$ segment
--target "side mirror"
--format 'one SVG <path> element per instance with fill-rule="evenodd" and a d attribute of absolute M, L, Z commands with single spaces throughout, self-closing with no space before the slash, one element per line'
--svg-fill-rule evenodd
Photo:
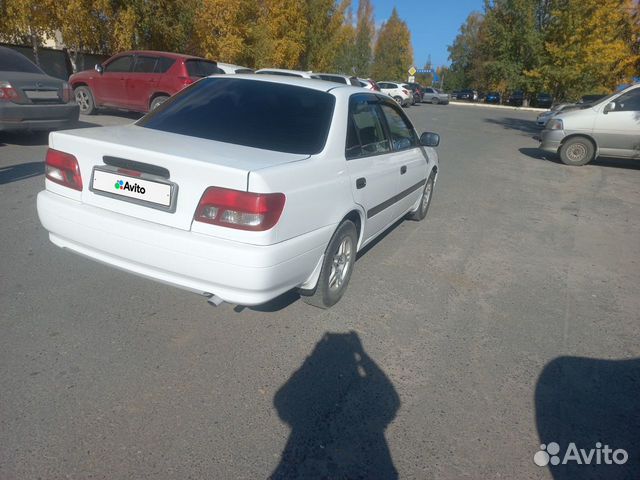
<path fill-rule="evenodd" d="M 603 113 L 606 114 L 612 111 L 615 111 L 616 107 L 616 103 L 612 101 L 613 102 L 610 102 L 606 105 L 605 106 L 603 110 Z"/>
<path fill-rule="evenodd" d="M 94 68 L 97 73 L 102 74 L 104 70 L 102 65 L 100 64 L 96 64 Z"/>
<path fill-rule="evenodd" d="M 437 147 L 440 142 L 440 137 L 438 134 L 431 132 L 423 132 L 420 137 L 420 145 L 428 147 Z"/>

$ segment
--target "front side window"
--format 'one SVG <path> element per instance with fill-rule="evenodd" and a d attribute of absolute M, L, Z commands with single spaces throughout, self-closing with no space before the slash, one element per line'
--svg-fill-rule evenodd
<path fill-rule="evenodd" d="M 350 103 L 348 125 L 346 150 L 345 155 L 347 159 L 363 157 L 381 154 L 390 152 L 390 145 L 385 133 L 380 113 L 375 100 L 370 101 L 364 98 L 352 98 Z"/>
<path fill-rule="evenodd" d="M 316 154 L 323 150 L 331 123 L 336 98 L 328 93 L 296 86 L 257 80 L 239 79 L 227 76 L 202 79 L 172 97 L 155 110 L 138 121 L 137 125 L 157 130 L 273 151 L 309 155 Z"/>
<path fill-rule="evenodd" d="M 622 95 L 615 100 L 616 107 L 614 111 L 640 111 L 640 87 L 633 90 Z"/>
<path fill-rule="evenodd" d="M 131 68 L 132 56 L 123 56 L 117 58 L 109 63 L 104 69 L 105 73 L 112 73 L 129 72 Z"/>
<path fill-rule="evenodd" d="M 380 106 L 385 118 L 390 132 L 393 149 L 397 151 L 413 148 L 418 145 L 418 140 L 410 122 L 406 119 L 402 113 L 397 110 L 395 106 L 394 106 L 385 103 L 380 105 Z"/>

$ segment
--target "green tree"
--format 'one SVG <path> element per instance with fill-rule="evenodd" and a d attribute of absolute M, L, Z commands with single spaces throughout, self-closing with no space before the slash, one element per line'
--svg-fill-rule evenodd
<path fill-rule="evenodd" d="M 350 4 L 350 0 L 344 0 L 339 3 L 334 0 L 307 0 L 307 17 L 306 48 L 301 60 L 302 68 L 309 70 L 324 71 L 331 70 L 337 57 L 340 39 L 339 35 L 344 23 L 345 13 Z"/>
<path fill-rule="evenodd" d="M 349 9 L 345 17 L 343 24 L 336 34 L 336 54 L 332 68 L 336 73 L 340 73 L 348 75 L 352 75 L 356 73 L 355 65 L 356 63 L 355 55 L 356 49 L 355 50 L 356 29 L 354 25 L 352 11 Z"/>
<path fill-rule="evenodd" d="M 354 63 L 354 73 L 361 77 L 369 78 L 371 75 L 372 49 L 375 32 L 375 24 L 373 7 L 370 0 L 360 0 L 358 5 L 356 30 L 353 57 Z"/>
<path fill-rule="evenodd" d="M 448 47 L 451 73 L 449 77 L 453 89 L 459 90 L 464 88 L 475 87 L 479 80 L 477 74 L 478 70 L 478 65 L 482 47 L 480 39 L 482 34 L 480 34 L 484 20 L 484 15 L 478 12 L 472 12 L 460 28 L 460 31 L 454 40 L 453 44 Z"/>
<path fill-rule="evenodd" d="M 375 48 L 374 53 L 374 60 L 372 66 L 372 74 L 375 79 L 395 79 L 400 80 L 406 77 L 408 68 L 413 64 L 413 52 L 411 42 L 411 35 L 408 26 L 399 16 L 395 7 L 393 8 L 390 18 L 381 26 Z"/>

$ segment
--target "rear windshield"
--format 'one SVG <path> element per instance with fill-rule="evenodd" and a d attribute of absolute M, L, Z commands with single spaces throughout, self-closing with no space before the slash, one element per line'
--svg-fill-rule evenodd
<path fill-rule="evenodd" d="M 185 62 L 187 69 L 187 71 L 190 77 L 195 77 L 199 78 L 204 77 L 215 74 L 220 74 L 225 72 L 219 68 L 216 63 L 204 60 L 188 60 Z"/>
<path fill-rule="evenodd" d="M 141 119 L 137 124 L 147 128 L 256 148 L 298 154 L 317 154 L 324 148 L 331 121 L 335 100 L 333 96 L 325 92 L 289 85 L 261 81 L 220 77 L 203 79 L 184 90 Z"/>
<path fill-rule="evenodd" d="M 21 54 L 7 49 L 0 49 L 0 71 L 4 71 L 21 72 L 43 74 L 43 72 L 34 64 Z"/>

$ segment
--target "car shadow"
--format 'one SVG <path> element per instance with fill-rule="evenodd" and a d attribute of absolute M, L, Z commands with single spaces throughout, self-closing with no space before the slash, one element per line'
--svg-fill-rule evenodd
<path fill-rule="evenodd" d="M 0 185 L 6 184 L 42 175 L 44 174 L 44 162 L 28 162 L 30 163 L 25 163 L 0 167 Z"/>
<path fill-rule="evenodd" d="M 640 159 L 632 158 L 599 157 L 588 164 L 590 165 L 604 167 L 625 169 L 636 170 L 640 170 Z M 524 155 L 533 159 L 546 161 L 564 166 L 556 155 L 549 153 L 537 148 L 520 148 L 519 152 Z"/>
<path fill-rule="evenodd" d="M 501 126 L 506 129 L 519 131 L 523 133 L 530 134 L 538 134 L 542 129 L 537 125 L 535 121 L 509 117 L 504 117 L 498 119 L 488 118 L 484 119 L 485 122 Z"/>
<path fill-rule="evenodd" d="M 278 465 L 270 476 L 269 480 L 326 479 L 369 479 L 390 480 L 399 478 L 385 438 L 385 429 L 395 417 L 400 407 L 400 399 L 392 383 L 382 370 L 365 351 L 357 333 L 352 331 L 348 333 L 325 333 L 301 366 L 275 394 L 273 402 L 278 415 L 290 427 L 291 432 L 283 451 Z"/>
<path fill-rule="evenodd" d="M 134 120 L 134 121 L 141 118 L 146 114 L 132 111 L 114 109 L 106 108 L 101 108 L 96 111 L 95 115 L 103 115 L 114 116 Z"/>
<path fill-rule="evenodd" d="M 640 387 L 640 359 L 622 360 L 609 360 L 575 357 L 559 357 L 547 364 L 538 379 L 535 391 L 536 422 L 541 445 L 537 445 L 543 453 L 536 454 L 536 460 L 549 461 L 547 466 L 555 480 L 579 479 L 584 480 L 606 479 L 610 480 L 640 478 Z M 622 464 L 615 462 L 607 464 L 605 460 L 605 445 L 613 451 L 624 449 L 628 455 L 627 461 Z M 572 442 L 581 458 L 582 464 L 565 456 L 569 453 L 573 454 Z M 583 449 L 587 455 L 592 448 L 597 450 L 588 465 L 579 449 Z M 608 452 L 609 460 L 614 459 L 622 460 L 622 455 Z"/>
<path fill-rule="evenodd" d="M 21 146 L 29 146 L 48 145 L 49 130 L 37 131 L 23 130 L 25 131 L 8 132 L 2 133 L 2 140 L 0 146 L 16 145 Z M 68 128 L 51 130 L 52 131 L 59 131 L 97 127 L 101 125 L 98 124 L 84 121 L 79 121 Z"/>

